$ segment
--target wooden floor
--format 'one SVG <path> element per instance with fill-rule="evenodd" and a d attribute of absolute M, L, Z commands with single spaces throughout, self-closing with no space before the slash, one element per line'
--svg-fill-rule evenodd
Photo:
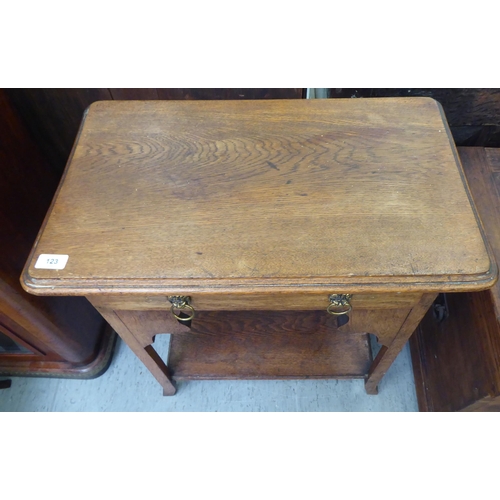
<path fill-rule="evenodd" d="M 163 397 L 161 388 L 141 363 L 124 343 L 118 340 L 112 364 L 105 374 L 95 380 L 82 380 L 27 378 L 12 378 L 11 389 L 0 390 L 0 412 L 39 411 L 209 411 L 229 412 L 233 411 L 290 412 L 334 412 L 338 411 L 361 412 L 375 411 L 384 412 L 413 412 L 418 411 L 413 374 L 408 346 L 404 348 L 380 384 L 378 396 L 366 395 L 363 380 L 318 380 L 192 381 L 179 382 L 177 394 L 173 397 Z M 155 346 L 165 359 L 168 349 L 169 335 L 157 336 Z"/>

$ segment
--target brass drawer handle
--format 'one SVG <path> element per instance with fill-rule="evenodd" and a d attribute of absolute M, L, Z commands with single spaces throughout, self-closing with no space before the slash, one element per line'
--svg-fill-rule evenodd
<path fill-rule="evenodd" d="M 350 294 L 333 294 L 329 296 L 330 303 L 327 308 L 327 312 L 332 315 L 339 316 L 348 314 L 352 309 L 350 302 L 352 295 Z"/>
<path fill-rule="evenodd" d="M 195 315 L 195 311 L 193 307 L 189 304 L 190 300 L 190 296 L 170 296 L 166 298 L 172 305 L 170 309 L 174 317 L 178 320 L 182 322 L 187 322 L 193 319 Z M 189 311 L 189 317 L 182 317 L 175 313 L 176 309 L 180 311 Z"/>

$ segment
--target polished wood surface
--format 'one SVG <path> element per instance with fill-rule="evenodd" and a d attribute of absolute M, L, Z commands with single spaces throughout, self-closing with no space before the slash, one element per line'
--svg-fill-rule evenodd
<path fill-rule="evenodd" d="M 439 105 L 429 98 L 414 99 L 161 102 L 157 101 L 96 102 L 91 106 L 56 200 L 22 280 L 26 289 L 35 294 L 99 294 L 104 291 L 166 293 L 221 290 L 239 292 L 289 290 L 300 285 L 303 290 L 328 290 L 334 282 L 340 290 L 427 291 L 486 289 L 497 278 L 464 187 L 461 170 Z M 34 269 L 34 263 L 41 253 L 69 254 L 68 265 L 61 271 Z"/>
<path fill-rule="evenodd" d="M 85 378 L 102 373 L 110 359 L 111 353 L 109 349 L 117 335 L 104 332 L 105 323 L 84 297 L 37 297 L 25 292 L 20 285 L 19 277 L 58 184 L 58 176 L 51 168 L 46 158 L 29 133 L 4 90 L 0 91 L 0 332 L 31 352 L 5 352 L 0 354 L 0 373 L 16 375 L 49 375 L 72 376 Z"/>
<path fill-rule="evenodd" d="M 500 290 L 498 284 L 489 290 L 478 293 L 468 293 L 446 294 L 449 316 L 441 322 L 436 321 L 432 309 L 427 314 L 410 342 L 420 411 L 500 411 Z M 459 152 L 474 200 L 496 259 L 500 260 L 500 149 L 459 148 Z"/>
<path fill-rule="evenodd" d="M 261 99 L 266 98 L 279 99 L 283 98 L 292 99 L 298 99 L 302 98 L 303 89 L 165 89 L 147 88 L 135 89 L 127 88 L 123 89 L 91 88 L 27 88 L 21 89 L 5 89 L 24 123 L 28 128 L 37 145 L 49 160 L 48 168 L 60 176 L 63 171 L 79 128 L 82 117 L 86 108 L 94 102 L 102 100 L 140 100 L 229 99 Z"/>
<path fill-rule="evenodd" d="M 365 100 L 168 102 L 152 101 L 94 102 L 83 123 L 63 179 L 21 278 L 26 290 L 37 295 L 85 295 L 139 357 L 169 396 L 176 392 L 170 368 L 181 378 L 228 378 L 328 376 L 363 376 L 367 393 L 376 394 L 378 384 L 418 324 L 438 291 L 476 291 L 491 287 L 497 279 L 497 265 L 490 255 L 440 106 L 431 98 Z M 325 312 L 331 293 L 353 293 L 349 322 L 343 326 Z M 167 295 L 190 295 L 197 314 L 190 324 L 181 324 L 171 315 Z M 67 266 L 62 271 L 35 269 L 34 264 L 41 253 L 69 254 Z M 169 368 L 153 348 L 156 334 L 173 333 Z M 374 334 L 382 346 L 372 364 L 366 334 Z M 283 369 L 295 356 L 297 365 Z"/>

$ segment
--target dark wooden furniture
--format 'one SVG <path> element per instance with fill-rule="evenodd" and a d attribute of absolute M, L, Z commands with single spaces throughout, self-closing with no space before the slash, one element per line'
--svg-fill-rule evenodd
<path fill-rule="evenodd" d="M 411 341 L 412 356 L 420 411 L 500 411 L 500 286 L 498 282 L 492 289 L 477 293 L 447 294 L 439 298 L 435 306 L 428 312 Z M 459 153 L 475 203 L 496 259 L 500 260 L 500 149 L 476 148 L 459 148 Z"/>
<path fill-rule="evenodd" d="M 1 380 L 0 383 L 0 389 L 7 389 L 11 387 L 11 380 Z"/>
<path fill-rule="evenodd" d="M 430 97 L 435 99 L 443 106 L 454 141 L 457 146 L 467 146 L 500 147 L 500 88 L 494 88 L 410 88 L 399 89 L 395 88 L 384 89 L 380 88 L 369 89 L 365 88 L 351 89 L 340 88 L 336 89 L 329 89 L 329 97 L 334 98 L 350 97 L 359 98 L 401 97 Z"/>
<path fill-rule="evenodd" d="M 111 358 L 112 344 L 116 336 L 90 305 L 84 297 L 36 297 L 26 293 L 21 287 L 19 277 L 49 205 L 57 187 L 59 177 L 51 170 L 44 157 L 30 136 L 4 92 L 0 90 L 0 375 L 17 375 L 66 376 L 86 378 L 97 376 L 105 370 Z"/>
<path fill-rule="evenodd" d="M 239 88 L 229 89 L 165 89 L 161 88 L 143 89 L 76 88 L 66 89 L 31 89 L 7 89 L 6 91 L 17 112 L 35 140 L 38 146 L 50 161 L 49 167 L 61 176 L 70 153 L 85 109 L 95 101 L 106 100 L 172 100 L 261 99 L 265 98 L 272 99 L 301 99 L 305 89 L 256 88 L 252 89 Z"/>
<path fill-rule="evenodd" d="M 86 115 L 56 198 L 22 274 L 23 288 L 34 295 L 63 295 L 86 296 L 156 377 L 167 396 L 175 393 L 172 376 L 177 379 L 347 377 L 364 379 L 367 392 L 374 395 L 377 385 L 439 292 L 478 291 L 491 287 L 497 279 L 497 268 L 486 247 L 442 110 L 433 99 L 235 101 L 106 101 L 94 103 Z M 161 360 L 152 345 L 157 334 L 173 333 L 168 363 Z M 372 362 L 368 333 L 375 334 L 382 347 Z"/>

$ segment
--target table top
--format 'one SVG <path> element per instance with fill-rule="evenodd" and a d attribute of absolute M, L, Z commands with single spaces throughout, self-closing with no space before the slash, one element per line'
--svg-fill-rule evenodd
<path fill-rule="evenodd" d="M 254 290 L 274 291 L 327 289 L 420 291 L 477 290 L 492 287 L 498 272 L 487 248 L 441 106 L 431 98 L 237 101 L 103 101 L 94 103 L 87 111 L 58 191 L 21 278 L 25 289 L 36 294 L 167 293 L 225 290 L 248 292 Z M 40 255 L 68 255 L 64 269 L 36 267 Z"/>

